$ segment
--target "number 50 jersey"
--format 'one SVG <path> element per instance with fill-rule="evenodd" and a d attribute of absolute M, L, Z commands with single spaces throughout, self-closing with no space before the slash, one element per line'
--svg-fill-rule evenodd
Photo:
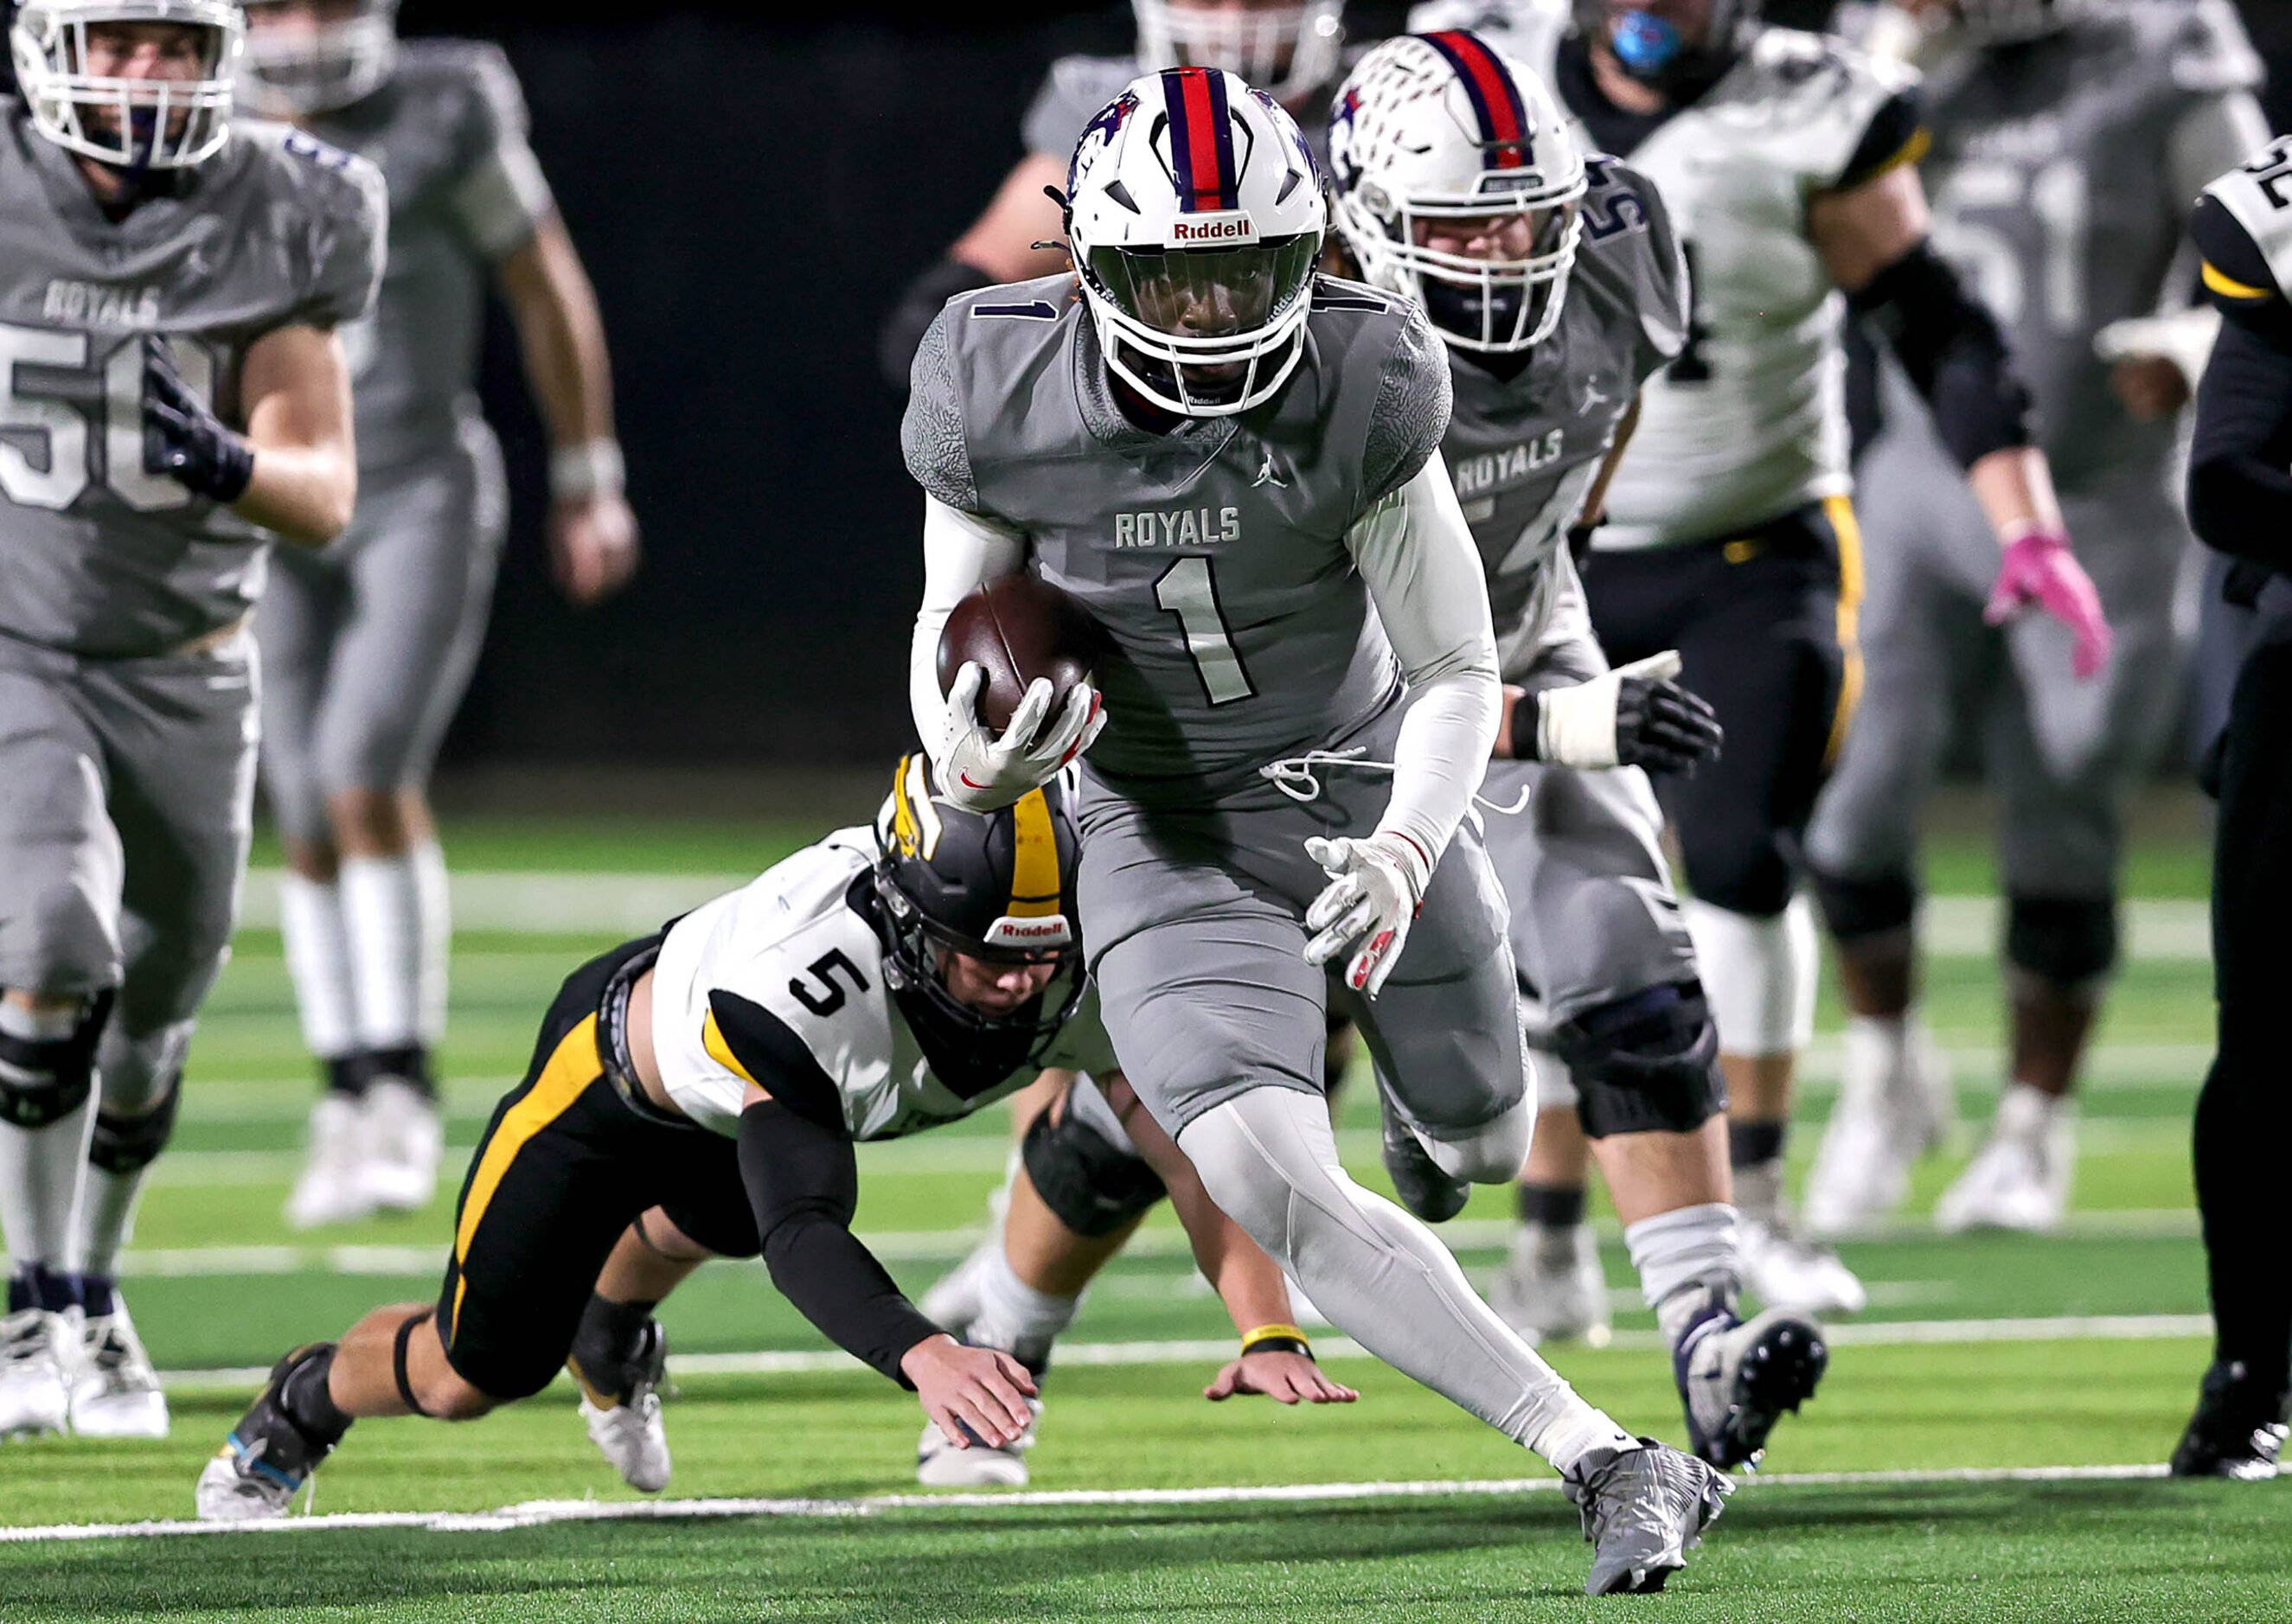
<path fill-rule="evenodd" d="M 164 336 L 188 385 L 211 398 L 223 422 L 243 427 L 240 370 L 249 346 L 270 331 L 298 324 L 329 329 L 361 317 L 371 305 L 383 267 L 385 211 L 383 181 L 373 166 L 281 125 L 235 118 L 222 152 L 184 176 L 179 193 L 149 197 L 116 224 L 101 213 L 71 156 L 39 134 L 19 101 L 0 97 L 0 634 L 84 655 L 129 658 L 165 653 L 243 618 L 262 589 L 265 533 L 144 466 L 144 335 Z"/>
<path fill-rule="evenodd" d="M 653 970 L 653 1047 L 665 1086 L 696 1123 L 726 1136 L 737 1134 L 747 1084 L 754 1081 L 797 1114 L 839 1122 L 856 1142 L 895 1138 L 956 1120 L 1007 1096 L 1052 1065 L 1107 1076 L 1117 1065 L 1090 992 L 1049 1041 L 1027 1033 L 953 1041 L 924 1018 L 914 1021 L 886 975 L 886 950 L 875 921 L 875 832 L 861 826 L 837 831 L 767 871 L 753 882 L 684 914 L 668 929 Z M 1045 1002 L 1060 997 L 1061 983 L 1053 983 Z"/>

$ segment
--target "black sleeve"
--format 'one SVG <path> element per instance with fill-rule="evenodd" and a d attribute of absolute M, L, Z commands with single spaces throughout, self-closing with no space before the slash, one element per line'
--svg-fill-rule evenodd
<path fill-rule="evenodd" d="M 904 394 L 908 386 L 910 368 L 923 336 L 948 299 L 963 293 L 992 285 L 996 279 L 980 268 L 945 255 L 914 278 L 884 321 L 879 335 L 879 362 L 885 378 L 895 390 Z"/>
<path fill-rule="evenodd" d="M 2229 321 L 2248 326 L 2266 336 L 2292 346 L 2292 309 L 2276 285 L 2275 274 L 2263 252 L 2232 213 L 2215 197 L 2200 197 L 2190 220 L 2190 234 L 2203 256 L 2202 284 L 2208 300 Z"/>
<path fill-rule="evenodd" d="M 1909 86 L 1896 92 L 1878 109 L 1834 186 L 1835 190 L 1852 190 L 1906 163 L 1919 162 L 1930 144 L 1922 98 L 1917 87 Z"/>
<path fill-rule="evenodd" d="M 2189 511 L 2191 526 L 2206 545 L 2234 557 L 2292 575 L 2292 345 L 2231 319 L 2224 322 L 2199 390 L 2189 478 Z"/>
<path fill-rule="evenodd" d="M 789 1111 L 773 1100 L 749 1105 L 741 1114 L 737 1141 L 739 1167 L 754 1208 L 763 1257 L 774 1285 L 808 1320 L 843 1348 L 903 1387 L 913 1387 L 900 1369 L 901 1357 L 919 1342 L 941 1332 L 905 1298 L 884 1268 L 850 1229 L 858 1200 L 856 1156 L 851 1138 Z"/>
<path fill-rule="evenodd" d="M 1939 435 L 1961 466 L 1969 467 L 1992 452 L 2032 444 L 2031 394 L 2014 370 L 2006 338 L 1996 318 L 1925 238 L 1850 294 L 1850 306 L 1874 334 L 1884 339 L 1931 409 Z"/>

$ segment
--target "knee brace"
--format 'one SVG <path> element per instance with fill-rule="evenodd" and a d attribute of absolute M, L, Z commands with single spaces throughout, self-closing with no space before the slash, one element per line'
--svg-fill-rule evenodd
<path fill-rule="evenodd" d="M 1719 1037 L 1700 984 L 1688 982 L 1653 987 L 1582 1014 L 1554 1031 L 1555 1045 L 1578 1081 L 1578 1117 L 1593 1139 L 1640 1131 L 1691 1132 L 1726 1107 L 1726 1089 L 1717 1062 Z"/>
<path fill-rule="evenodd" d="M 1070 1098 L 1037 1114 L 1022 1140 L 1021 1155 L 1027 1172 L 1046 1207 L 1069 1229 L 1088 1238 L 1107 1235 L 1151 1209 L 1167 1193 L 1162 1180 L 1132 1147 L 1117 1143 L 1085 1119 Z"/>
<path fill-rule="evenodd" d="M 88 1154 L 89 1162 L 97 1169 L 117 1175 L 132 1174 L 148 1166 L 161 1153 L 172 1136 L 181 1100 L 181 1081 L 177 1076 L 156 1107 L 138 1116 L 119 1115 L 99 1107 Z"/>
<path fill-rule="evenodd" d="M 58 1038 L 26 1038 L 0 1028 L 0 1121 L 27 1130 L 45 1128 L 77 1111 L 88 1099 L 94 1084 L 96 1049 L 117 993 L 109 988 L 93 996 L 72 1032 Z"/>
<path fill-rule="evenodd" d="M 1860 877 L 1829 874 L 1817 870 L 1812 877 L 1816 901 L 1830 935 L 1839 942 L 1850 942 L 1910 929 L 1917 905 L 1917 888 L 1907 873 Z"/>
<path fill-rule="evenodd" d="M 2118 930 L 2114 897 L 2086 900 L 2014 896 L 2008 901 L 2006 953 L 2011 965 L 2054 985 L 2074 988 L 2100 981 L 2115 967 L 2118 953 Z"/>

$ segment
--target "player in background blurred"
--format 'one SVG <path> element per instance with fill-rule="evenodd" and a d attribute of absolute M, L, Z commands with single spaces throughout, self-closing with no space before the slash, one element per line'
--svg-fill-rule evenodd
<path fill-rule="evenodd" d="M 498 447 L 480 414 L 474 380 L 488 286 L 506 301 L 552 448 L 549 539 L 558 585 L 576 606 L 598 602 L 624 584 L 637 563 L 637 530 L 625 499 L 604 336 L 593 291 L 527 140 L 527 117 L 512 72 L 496 47 L 459 41 L 398 41 L 395 0 L 254 0 L 249 4 L 246 92 L 258 105 L 377 164 L 389 181 L 393 221 L 388 268 L 375 317 L 347 332 L 359 432 L 362 498 L 351 530 L 324 553 L 284 559 L 256 623 L 264 661 L 262 778 L 286 848 L 280 918 L 305 1041 L 319 1064 L 324 1092 L 312 1111 L 309 1159 L 286 1208 L 296 1228 L 426 1205 L 434 1188 L 442 1145 L 432 1067 L 446 1017 L 449 926 L 446 868 L 425 788 L 438 747 L 463 695 L 482 640 L 507 513 Z"/>
<path fill-rule="evenodd" d="M 1288 107 L 1318 153 L 1326 133 L 1328 96 L 1344 60 L 1344 0 L 1131 0 L 1137 28 L 1137 50 L 1130 56 L 1072 55 L 1055 60 L 1023 117 L 1021 133 L 1026 150 L 982 213 L 936 263 L 917 277 L 883 328 L 880 353 L 885 377 L 904 390 L 917 342 L 948 297 L 980 287 L 1044 276 L 1066 269 L 1058 206 L 1044 191 L 1064 185 L 1068 160 L 1086 123 L 1141 72 L 1188 64 L 1231 70 Z"/>
<path fill-rule="evenodd" d="M 1951 1120 L 1949 1074 L 1917 1009 L 1917 855 L 1921 814 L 1959 718 L 1973 728 L 1999 807 L 1998 864 L 2005 900 L 2003 963 L 2010 1027 L 2004 1090 L 1989 1139 L 1935 1210 L 1940 1226 L 2052 1230 L 2062 1221 L 2074 1158 L 2072 1088 L 2117 958 L 2123 804 L 2180 714 L 2192 617 L 2186 587 L 2195 561 L 2174 481 L 2182 418 L 2219 318 L 2191 302 L 2197 282 L 2183 235 L 2199 190 L 2264 140 L 2259 62 L 2227 0 L 1897 0 L 1858 19 L 1874 52 L 1911 59 L 1925 76 L 1931 150 L 1921 164 L 1940 251 L 1996 313 L 2034 398 L 2039 437 L 2113 634 L 2113 655 L 2094 680 L 2078 680 L 2064 627 L 1985 612 L 1997 559 L 1989 526 L 1899 366 L 1884 368 L 1882 431 L 1856 468 L 1868 545 L 1862 633 L 1866 698 L 1808 836 L 1817 899 L 1836 945 L 1849 1021 L 1842 1089 L 1805 1194 L 1809 1226 L 1836 1234 L 1889 1213 L 1906 1194 L 1910 1167 Z"/>
<path fill-rule="evenodd" d="M 233 117 L 241 13 L 224 0 L 32 0 L 17 7 L 10 39 L 22 100 L 0 100 L 0 1218 L 12 1266 L 0 1334 L 0 1432 L 163 1436 L 168 1410 L 115 1282 L 141 1182 L 171 1133 L 193 1022 L 227 954 L 251 834 L 257 662 L 246 628 L 277 536 L 304 549 L 325 545 L 351 520 L 358 480 L 342 327 L 366 313 L 380 272 L 386 212 L 381 177 L 369 165 L 286 128 Z"/>
<path fill-rule="evenodd" d="M 1822 36 L 1763 26 L 1740 0 L 1440 0 L 1417 13 L 1421 24 L 1491 15 L 1502 46 L 1548 77 L 1594 148 L 1625 157 L 1660 189 L 1683 241 L 1693 298 L 1687 346 L 1643 391 L 1641 419 L 1583 571 L 1595 633 L 1610 658 L 1628 663 L 1676 647 L 1684 682 L 1711 703 L 1727 733 L 1724 755 L 1693 776 L 1659 775 L 1656 786 L 1679 837 L 1692 900 L 1686 906 L 1727 1072 L 1735 1201 L 1742 1216 L 1747 1284 L 1764 1301 L 1820 1313 L 1859 1309 L 1866 1294 L 1835 1253 L 1800 1236 L 1782 1195 L 1783 1155 L 1797 1053 L 1810 1038 L 1818 957 L 1812 912 L 1799 894 L 1805 825 L 1858 700 L 1860 556 L 1848 470 L 1840 329 L 1849 306 L 1890 336 L 1970 480 L 1995 538 L 2000 609 L 2036 604 L 2072 622 L 2088 659 L 2104 650 L 2106 635 L 2091 585 L 2074 559 L 1996 320 L 1933 250 L 1914 161 L 1926 145 L 1912 76 Z M 1526 1177 L 1531 1204 L 1582 1186 L 1583 1140 L 1565 1113 L 1546 1113 Z"/>

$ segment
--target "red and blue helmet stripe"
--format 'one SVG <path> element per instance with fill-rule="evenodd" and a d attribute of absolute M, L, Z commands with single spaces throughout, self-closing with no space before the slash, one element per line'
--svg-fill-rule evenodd
<path fill-rule="evenodd" d="M 1502 59 L 1476 35 L 1467 30 L 1448 30 L 1419 36 L 1440 53 L 1457 73 L 1473 108 L 1481 133 L 1484 169 L 1506 169 L 1528 166 L 1533 157 L 1526 110 L 1518 87 Z"/>
<path fill-rule="evenodd" d="M 1238 173 L 1225 76 L 1220 71 L 1196 67 L 1165 69 L 1160 76 L 1170 123 L 1172 164 L 1182 213 L 1228 211 L 1239 207 Z"/>

